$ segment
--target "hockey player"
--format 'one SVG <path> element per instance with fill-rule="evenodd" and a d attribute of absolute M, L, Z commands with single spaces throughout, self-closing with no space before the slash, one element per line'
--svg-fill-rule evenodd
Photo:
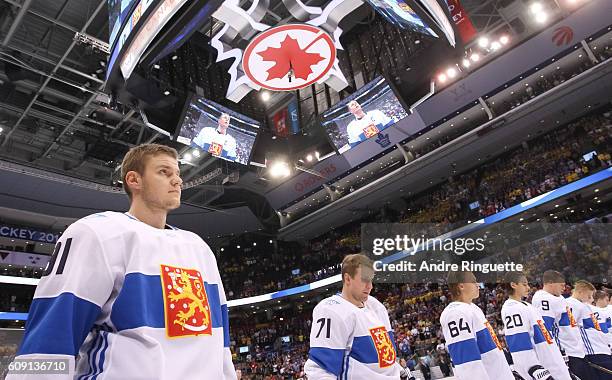
<path fill-rule="evenodd" d="M 320 301 L 313 311 L 313 320 L 311 329 L 309 357 L 304 367 L 308 380 L 331 380 L 342 379 L 365 380 L 399 380 L 402 367 L 396 361 L 397 354 L 394 335 L 385 306 L 370 295 L 374 273 L 372 260 L 361 254 L 353 254 L 345 257 L 342 263 L 341 272 L 343 283 L 342 292 Z"/>
<path fill-rule="evenodd" d="M 588 379 L 595 378 L 595 374 L 585 358 L 585 352 L 581 338 L 581 333 L 575 318 L 566 300 L 561 295 L 565 287 L 565 280 L 562 274 L 553 270 L 549 270 L 544 272 L 542 277 L 543 289 L 536 292 L 532 299 L 532 304 L 543 316 L 546 327 L 550 331 L 557 342 L 563 354 L 567 356 L 570 373 L 574 374 L 581 379 Z"/>
<path fill-rule="evenodd" d="M 453 364 L 455 377 L 460 380 L 514 380 L 514 376 L 507 362 L 499 341 L 492 327 L 479 307 L 471 302 L 479 296 L 479 288 L 474 275 L 470 272 L 449 272 L 448 279 L 448 285 L 453 301 L 444 310 L 440 318 L 443 333 Z"/>
<path fill-rule="evenodd" d="M 563 380 L 571 380 L 570 374 L 558 347 L 544 323 L 542 316 L 531 304 L 523 300 L 529 293 L 529 284 L 524 274 L 517 272 L 510 272 L 507 277 L 505 287 L 509 297 L 502 306 L 501 314 L 505 329 L 505 337 L 508 348 L 512 355 L 515 370 L 525 379 L 542 380 L 546 379 Z"/>
<path fill-rule="evenodd" d="M 609 347 L 612 347 L 612 315 L 610 314 L 609 301 L 609 296 L 607 292 L 599 290 L 595 292 L 594 297 L 594 301 L 595 305 L 592 309 L 595 316 L 602 330 L 606 335 Z"/>
<path fill-rule="evenodd" d="M 192 142 L 192 145 L 196 146 L 211 154 L 216 157 L 224 158 L 231 161 L 235 161 L 237 158 L 236 146 L 237 147 L 235 138 L 228 133 L 231 118 L 229 114 L 224 113 L 219 116 L 217 128 L 207 127 L 203 128 Z"/>
<path fill-rule="evenodd" d="M 351 121 L 347 127 L 348 141 L 349 145 L 352 147 L 365 140 L 376 135 L 381 131 L 392 125 L 394 121 L 379 110 L 372 110 L 368 112 L 364 111 L 361 106 L 356 100 L 352 100 L 347 105 L 348 110 L 356 118 Z"/>
<path fill-rule="evenodd" d="M 612 379 L 612 361 L 606 335 L 602 331 L 591 309 L 591 305 L 593 301 L 593 294 L 596 288 L 590 283 L 584 280 L 580 280 L 575 283 L 572 296 L 567 299 L 568 304 L 580 328 L 583 343 L 586 355 L 584 359 L 596 365 L 594 371 L 597 375 L 594 379 L 608 380 Z"/>
<path fill-rule="evenodd" d="M 62 375 L 56 372 L 48 374 L 13 371 L 7 379 L 65 380 L 70 379 L 237 379 L 229 348 L 229 327 L 226 300 L 215 258 L 207 244 L 196 234 L 169 226 L 166 222 L 168 212 L 180 206 L 181 182 L 176 150 L 162 145 L 147 144 L 132 148 L 126 155 L 122 164 L 123 185 L 131 201 L 129 213 L 103 212 L 80 219 L 68 227 L 59 240 L 51 259 L 36 290 L 30 309 L 24 337 L 16 359 L 62 361 L 68 370 Z"/>

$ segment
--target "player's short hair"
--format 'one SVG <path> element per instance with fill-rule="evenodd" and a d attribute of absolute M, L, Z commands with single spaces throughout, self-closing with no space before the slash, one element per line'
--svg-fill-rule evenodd
<path fill-rule="evenodd" d="M 574 287 L 574 291 L 580 292 L 583 291 L 595 291 L 595 289 L 594 285 L 589 282 L 585 280 L 579 280 L 575 282 Z"/>
<path fill-rule="evenodd" d="M 224 118 L 222 117 L 226 117 L 231 120 L 231 116 L 227 113 L 221 113 L 221 116 L 220 114 L 219 119 Z"/>
<path fill-rule="evenodd" d="M 344 257 L 341 266 L 341 271 L 342 281 L 344 284 L 344 274 L 348 273 L 351 278 L 354 278 L 359 267 L 362 266 L 373 268 L 373 261 L 365 255 L 361 254 L 351 254 Z"/>
<path fill-rule="evenodd" d="M 473 281 L 474 274 L 470 271 L 449 271 L 447 277 L 447 281 L 448 287 L 452 297 L 455 298 L 459 297 L 461 292 L 460 293 L 459 284 Z"/>
<path fill-rule="evenodd" d="M 520 272 L 512 271 L 514 272 L 509 272 L 505 275 L 504 280 L 503 287 L 505 291 L 509 294 L 513 294 L 514 293 L 514 289 L 512 288 L 511 283 L 517 283 L 521 282 L 522 279 L 526 279 L 526 277 L 524 273 Z"/>
<path fill-rule="evenodd" d="M 594 294 L 593 299 L 594 297 L 594 302 L 596 302 L 602 299 L 609 298 L 609 296 L 608 292 L 601 290 L 597 290 Z"/>
<path fill-rule="evenodd" d="M 173 148 L 159 144 L 143 144 L 131 148 L 126 154 L 123 159 L 121 167 L 121 174 L 124 186 L 123 187 L 131 202 L 132 198 L 132 194 L 126 181 L 126 176 L 128 172 L 133 171 L 143 175 L 147 161 L 151 157 L 159 155 L 167 155 L 173 157 L 174 159 L 178 159 L 178 152 Z"/>
<path fill-rule="evenodd" d="M 563 275 L 559 272 L 554 270 L 548 270 L 543 273 L 542 280 L 543 284 L 560 283 L 565 283 L 565 279 Z"/>

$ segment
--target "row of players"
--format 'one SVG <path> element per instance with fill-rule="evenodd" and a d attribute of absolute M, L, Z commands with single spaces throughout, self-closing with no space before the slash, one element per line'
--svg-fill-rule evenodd
<path fill-rule="evenodd" d="M 535 292 L 532 305 L 523 300 L 528 295 L 530 287 L 524 274 L 510 271 L 504 283 L 509 297 L 502 307 L 501 316 L 504 323 L 506 343 L 512 357 L 513 367 L 508 364 L 499 340 L 481 309 L 471 301 L 479 297 L 479 285 L 471 272 L 449 272 L 448 285 L 453 301 L 443 311 L 440 321 L 456 377 L 460 380 L 481 380 L 492 379 L 509 380 L 520 379 L 531 380 L 612 379 L 612 360 L 611 351 L 612 337 L 609 298 L 607 292 L 597 292 L 597 306 L 593 306 L 595 287 L 587 281 L 576 281 L 571 298 L 561 297 L 566 281 L 560 273 L 552 270 L 543 274 L 544 288 Z M 348 255 L 342 262 L 343 289 L 341 293 L 322 300 L 314 309 L 310 343 L 309 359 L 304 366 L 308 379 L 382 379 L 398 379 L 403 369 L 396 362 L 395 338 L 386 308 L 370 294 L 374 272 L 371 261 L 363 254 Z"/>
<path fill-rule="evenodd" d="M 105 379 L 236 379 L 230 348 L 229 319 L 227 303 L 216 260 L 207 244 L 196 234 L 166 224 L 167 213 L 180 206 L 182 180 L 176 150 L 154 143 L 131 148 L 122 163 L 122 177 L 130 202 L 129 212 L 101 212 L 81 219 L 69 226 L 60 238 L 37 288 L 30 307 L 24 337 L 7 380 L 96 378 Z M 369 294 L 372 289 L 373 269 L 371 260 L 362 255 L 349 255 L 342 262 L 343 293 L 324 300 L 314 309 L 310 356 L 305 368 L 310 380 L 343 378 L 376 380 L 400 378 L 401 369 L 396 363 L 395 341 L 386 308 Z M 475 279 L 464 274 L 450 277 L 449 286 L 455 299 L 441 320 L 458 378 L 488 379 L 495 377 L 510 378 L 511 374 L 493 332 L 488 329 L 483 313 L 470 302 L 479 295 Z M 542 308 L 552 310 L 552 319 L 541 319 L 550 326 L 540 332 L 557 336 L 569 357 L 571 371 L 590 370 L 596 363 L 599 373 L 582 375 L 582 380 L 610 377 L 610 352 L 600 353 L 599 346 L 592 343 L 610 322 L 588 322 L 590 312 L 579 303 L 564 312 L 551 298 Z M 535 348 L 532 355 L 542 368 L 527 366 L 533 379 L 546 379 L 551 370 Z M 36 371 L 47 361 L 62 362 L 67 370 L 63 374 Z M 541 344 L 535 332 L 526 340 L 516 340 L 519 348 Z M 580 339 L 562 341 L 564 334 L 582 337 L 586 356 L 572 350 L 580 346 Z M 582 300 L 592 290 L 580 290 L 588 283 L 578 283 L 575 296 Z M 519 315 L 520 322 L 532 328 L 528 315 Z M 509 282 L 517 287 L 527 281 L 520 278 Z M 459 320 L 445 320 L 446 314 Z M 545 286 L 556 283 L 545 280 Z M 565 368 L 562 362 L 554 368 Z M 556 296 L 551 289 L 544 290 Z"/>

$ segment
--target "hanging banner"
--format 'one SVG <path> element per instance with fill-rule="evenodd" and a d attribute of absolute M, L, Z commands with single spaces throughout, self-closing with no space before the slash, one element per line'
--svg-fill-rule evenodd
<path fill-rule="evenodd" d="M 287 108 L 284 108 L 279 111 L 273 115 L 273 121 L 274 131 L 277 136 L 282 137 L 287 137 L 289 134 L 289 130 L 287 124 L 287 117 L 288 113 Z"/>
<path fill-rule="evenodd" d="M 294 135 L 300 132 L 299 118 L 298 107 L 298 102 L 296 97 L 294 96 L 289 104 L 287 108 L 288 112 L 289 122 L 291 133 Z"/>
<path fill-rule="evenodd" d="M 447 0 L 448 8 L 453 21 L 455 24 L 459 33 L 460 37 L 464 44 L 466 44 L 475 38 L 477 31 L 475 28 L 468 15 L 462 7 L 459 0 Z"/>

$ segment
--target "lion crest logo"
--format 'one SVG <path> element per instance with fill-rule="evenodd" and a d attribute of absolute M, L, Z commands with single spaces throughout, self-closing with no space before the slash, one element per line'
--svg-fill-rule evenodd
<path fill-rule="evenodd" d="M 177 337 L 199 335 L 212 335 L 211 311 L 205 286 L 200 272 L 194 269 L 187 269 L 174 267 L 166 265 L 161 265 L 161 276 L 164 295 L 165 324 L 168 337 Z"/>
<path fill-rule="evenodd" d="M 396 353 L 390 337 L 385 326 L 378 327 L 369 329 L 370 334 L 373 340 L 374 345 L 378 355 L 378 363 L 380 368 L 385 368 L 391 366 L 395 363 L 396 357 Z"/>

